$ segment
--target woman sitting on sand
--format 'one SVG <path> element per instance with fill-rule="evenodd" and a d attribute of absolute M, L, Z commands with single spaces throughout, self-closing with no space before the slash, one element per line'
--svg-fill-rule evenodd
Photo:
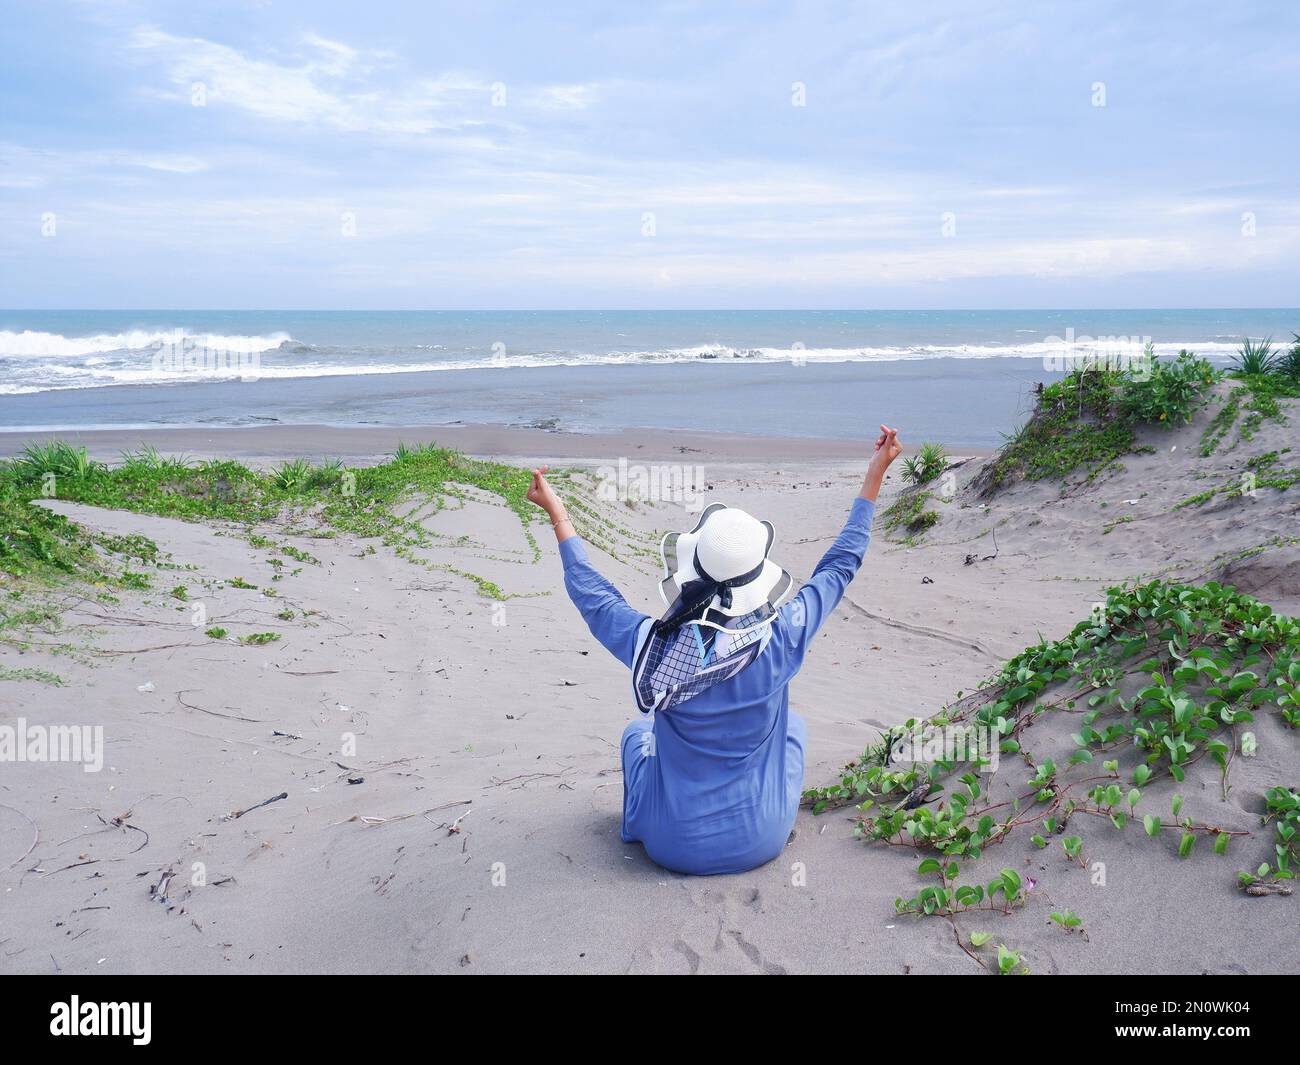
<path fill-rule="evenodd" d="M 868 547 L 874 503 L 887 469 L 901 452 L 896 430 L 883 426 L 861 488 L 842 533 L 791 601 L 792 577 L 767 557 L 774 538 L 774 526 L 716 502 L 706 506 L 692 531 L 665 536 L 661 549 L 666 573 L 659 590 L 669 609 L 658 621 L 631 608 L 616 588 L 595 571 L 561 501 L 545 479 L 546 466 L 536 471 L 527 497 L 547 512 L 559 541 L 567 591 L 598 641 L 632 670 L 636 704 L 647 717 L 631 721 L 622 736 L 621 757 L 624 780 L 622 840 L 642 842 L 648 855 L 663 867 L 689 874 L 735 873 L 754 868 L 780 855 L 794 824 L 802 786 L 805 724 L 788 706 L 787 686 L 799 669 L 812 640 L 841 599 Z"/>

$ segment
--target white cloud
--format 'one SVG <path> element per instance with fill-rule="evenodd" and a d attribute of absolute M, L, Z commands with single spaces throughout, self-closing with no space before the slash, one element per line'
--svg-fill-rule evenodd
<path fill-rule="evenodd" d="M 420 137 L 435 132 L 472 133 L 482 139 L 486 128 L 510 129 L 507 112 L 491 107 L 492 79 L 450 70 L 434 78 L 420 78 L 392 83 L 393 53 L 379 50 L 364 50 L 310 33 L 302 38 L 302 51 L 288 60 L 255 57 L 227 45 L 196 37 L 179 37 L 149 26 L 136 29 L 131 43 L 139 53 L 159 62 L 172 88 L 171 97 L 189 99 L 196 84 L 202 84 L 207 106 L 234 108 L 258 118 L 358 133 Z M 590 84 L 522 86 L 519 97 L 524 110 L 558 111 L 585 110 L 597 101 L 597 86 Z"/>
<path fill-rule="evenodd" d="M 597 87 L 591 84 L 573 84 L 543 87 L 537 94 L 537 103 L 541 108 L 567 110 L 581 110 L 591 107 L 597 100 Z"/>
<path fill-rule="evenodd" d="M 454 112 L 463 111 L 471 96 L 486 104 L 489 85 L 471 78 L 452 75 L 423 80 L 381 91 L 369 83 L 374 68 L 389 60 L 388 52 L 362 52 L 339 42 L 308 34 L 303 40 L 308 52 L 294 65 L 249 56 L 229 46 L 200 38 L 181 38 L 153 28 L 139 28 L 131 41 L 137 50 L 160 61 L 177 94 L 188 98 L 195 83 L 203 85 L 207 106 L 228 106 L 264 119 L 326 127 L 349 132 L 416 135 L 480 124 Z"/>
<path fill-rule="evenodd" d="M 304 42 L 316 50 L 322 57 L 318 62 L 319 69 L 330 74 L 343 75 L 356 65 L 359 55 L 357 50 L 340 42 L 329 40 L 309 32 L 303 37 Z"/>
<path fill-rule="evenodd" d="M 1235 73 L 1185 107 L 1174 94 L 1124 95 L 1118 73 L 1093 70 L 1105 48 L 1048 53 L 1013 13 L 939 17 L 909 9 L 864 22 L 852 13 L 823 27 L 796 6 L 786 17 L 734 25 L 719 16 L 668 56 L 640 20 L 606 27 L 586 40 L 540 16 L 512 20 L 513 36 L 468 11 L 412 24 L 392 52 L 365 45 L 357 23 L 322 10 L 317 32 L 288 37 L 259 17 L 234 18 L 221 30 L 194 31 L 180 21 L 144 27 L 128 12 L 104 39 L 108 67 L 88 65 L 86 77 L 121 77 L 124 61 L 154 106 L 142 122 L 139 97 L 105 113 L 94 140 L 77 127 L 10 125 L 31 147 L 0 146 L 3 211 L 33 241 L 31 219 L 48 208 L 78 223 L 78 253 L 95 247 L 108 260 L 124 246 L 172 258 L 200 249 L 193 270 L 232 291 L 250 253 L 283 270 L 285 302 L 315 291 L 304 279 L 371 284 L 378 304 L 386 283 L 527 296 L 564 283 L 574 292 L 642 291 L 657 283 L 685 293 L 791 288 L 817 304 L 823 293 L 917 286 L 942 298 L 965 283 L 996 280 L 1009 305 L 1041 279 L 1079 279 L 1069 292 L 1092 293 L 1121 277 L 1144 278 L 1177 306 L 1182 280 L 1275 278 L 1300 256 L 1300 203 L 1285 180 L 1288 145 L 1279 141 L 1244 179 L 1229 161 L 1241 152 L 1207 152 L 1208 136 L 1261 143 L 1254 126 L 1282 110 L 1242 110 Z M 1086 87 L 1103 75 L 1117 79 L 1111 108 L 1091 109 Z M 809 80 L 809 107 L 791 109 L 785 90 L 793 77 Z M 210 114 L 190 109 L 192 83 L 204 83 Z M 339 217 L 357 215 L 357 238 L 340 238 Z M 941 215 L 957 215 L 957 237 L 941 238 Z M 1242 236 L 1240 215 L 1257 215 L 1257 237 Z M 656 214 L 656 238 L 641 237 L 643 213 Z M 508 105 L 492 106 L 497 81 L 508 88 Z M 1114 54 L 1109 71 L 1125 70 L 1125 53 Z M 464 67 L 429 66 L 439 55 Z M 103 149 L 106 128 L 123 131 Z"/>
<path fill-rule="evenodd" d="M 933 217 L 902 198 L 884 210 L 866 210 L 852 202 L 848 185 L 821 190 L 831 207 L 801 212 L 797 193 L 809 180 L 792 174 L 773 178 L 764 193 L 771 207 L 739 210 L 707 200 L 659 215 L 657 237 L 641 238 L 639 204 L 656 200 L 653 173 L 635 183 L 609 175 L 598 198 L 573 197 L 569 178 L 523 181 L 517 189 L 467 178 L 433 189 L 408 182 L 346 195 L 267 195 L 196 200 L 181 194 L 134 205 L 111 201 L 83 202 L 79 214 L 97 219 L 104 240 L 128 233 L 133 244 L 166 253 L 200 245 L 213 268 L 242 253 L 250 241 L 292 250 L 294 260 L 336 265 L 355 280 L 403 277 L 413 284 L 523 285 L 530 289 L 555 284 L 638 291 L 652 278 L 670 278 L 672 287 L 700 291 L 780 285 L 808 294 L 851 287 L 907 287 L 986 279 L 1099 281 L 1168 273 L 1191 275 L 1211 269 L 1223 277 L 1293 261 L 1300 253 L 1300 225 L 1274 223 L 1256 239 L 1246 241 L 1233 226 L 1187 225 L 1150 215 L 1143 231 L 1123 238 L 1085 232 L 1065 237 L 1057 227 L 1018 226 L 1019 206 L 1011 202 L 982 232 L 944 239 Z M 348 241 L 340 238 L 340 216 L 354 213 L 358 234 Z"/>
<path fill-rule="evenodd" d="M 208 169 L 208 164 L 204 161 L 191 156 L 165 156 L 163 157 L 134 157 L 135 164 L 151 169 L 170 173 L 191 174 L 198 173 Z"/>
<path fill-rule="evenodd" d="M 145 153 L 128 150 L 71 150 L 35 149 L 11 143 L 0 143 L 0 186 L 14 188 L 33 188 L 95 172 L 142 168 L 161 172 L 187 175 L 200 173 L 208 169 L 209 163 L 193 155 L 158 153 Z"/>

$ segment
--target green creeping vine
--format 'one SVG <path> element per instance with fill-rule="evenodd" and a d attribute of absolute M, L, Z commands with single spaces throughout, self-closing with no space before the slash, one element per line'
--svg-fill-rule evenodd
<path fill-rule="evenodd" d="M 59 630 L 61 609 L 39 601 L 58 586 L 80 596 L 89 584 L 102 602 L 116 602 L 109 589 L 148 589 L 152 575 L 135 567 L 176 568 L 158 557 L 157 545 L 140 535 L 114 536 L 95 533 L 37 503 L 43 499 L 56 499 L 189 521 L 228 522 L 234 527 L 218 534 L 242 536 L 253 546 L 311 566 L 321 564 L 312 554 L 254 531 L 257 525 L 278 523 L 285 534 L 329 538 L 343 534 L 376 539 L 410 563 L 462 577 L 486 597 L 501 600 L 518 597 L 487 578 L 421 555 L 420 550 L 469 542 L 468 536 L 452 539 L 426 528 L 424 518 L 462 504 L 474 489 L 482 502 L 505 507 L 519 519 L 527 546 L 491 557 L 528 566 L 542 557 L 533 529 L 543 517 L 525 498 L 531 478 L 528 470 L 471 458 L 437 445 L 399 446 L 388 461 L 369 467 L 347 468 L 338 460 L 317 465 L 296 458 L 267 473 L 227 460 L 193 461 L 184 457 L 164 456 L 151 448 L 124 454 L 114 466 L 91 459 L 86 449 L 57 441 L 31 447 L 0 467 L 0 644 L 28 648 L 33 630 L 50 636 Z M 646 535 L 623 527 L 614 508 L 603 504 L 589 481 L 562 470 L 553 477 L 579 530 L 592 544 L 644 568 L 656 556 Z M 275 598 L 277 593 L 236 576 L 226 580 L 230 586 Z M 275 633 L 255 633 L 243 638 L 245 643 L 267 643 L 279 638 Z M 274 582 L 283 578 L 284 558 L 269 557 Z M 189 598 L 185 586 L 173 586 L 169 594 L 179 602 Z M 220 640 L 229 634 L 215 626 L 206 634 Z"/>
<path fill-rule="evenodd" d="M 1289 467 L 1282 465 L 1282 456 L 1291 452 L 1291 447 L 1255 456 L 1247 461 L 1244 469 L 1237 477 L 1228 479 L 1225 483 L 1192 496 L 1174 505 L 1175 510 L 1190 506 L 1200 506 L 1216 497 L 1235 498 L 1251 494 L 1261 488 L 1272 488 L 1283 492 L 1300 481 L 1300 466 Z"/>
<path fill-rule="evenodd" d="M 632 529 L 622 523 L 618 509 L 601 497 L 599 482 L 588 472 L 575 469 L 553 469 L 548 474 L 548 480 L 565 501 L 566 507 L 578 533 L 587 543 L 624 562 L 648 573 L 657 574 L 659 570 L 659 543 L 663 534 L 652 536 Z M 625 507 L 635 511 L 638 502 L 631 497 L 622 501 Z"/>
<path fill-rule="evenodd" d="M 1219 769 L 1225 799 L 1240 726 L 1250 724 L 1260 708 L 1276 708 L 1287 728 L 1300 728 L 1300 623 L 1237 591 L 1211 583 L 1198 588 L 1155 581 L 1136 588 L 1110 588 L 1105 605 L 1063 639 L 1041 642 L 1008 661 L 988 684 L 929 719 L 893 727 L 844 770 L 838 783 L 806 791 L 803 800 L 817 812 L 856 804 L 855 835 L 867 841 L 931 852 L 918 866 L 919 876 L 935 878 L 910 897 L 896 898 L 896 912 L 947 917 L 962 950 L 984 965 L 961 935 L 954 917 L 970 911 L 1010 911 L 1022 906 L 1035 883 L 1006 868 L 988 883 L 961 882 L 961 865 L 1021 831 L 1041 849 L 1056 835 L 1065 859 L 1085 865 L 1083 835 L 1063 835 L 1077 814 L 1100 819 L 1123 831 L 1137 815 L 1145 786 L 1164 777 L 1182 783 L 1190 765 L 1207 756 Z M 958 776 L 955 758 L 893 763 L 900 742 L 923 750 L 941 729 L 951 734 L 954 727 L 997 738 L 998 755 L 1018 755 L 1030 772 L 1024 790 L 1007 801 L 993 802 L 977 771 Z M 1268 819 L 1276 822 L 1275 858 L 1240 878 L 1254 894 L 1295 876 L 1299 861 L 1300 800 L 1294 790 L 1277 787 L 1268 793 Z M 1149 837 L 1176 836 L 1179 857 L 1188 857 L 1200 839 L 1209 839 L 1216 854 L 1224 855 L 1232 837 L 1251 835 L 1181 817 L 1183 797 L 1173 795 L 1168 821 L 1155 811 L 1143 811 L 1140 824 Z M 1025 730 L 1047 713 L 1082 712 L 1065 765 L 1026 747 Z M 1068 932 L 1082 922 L 1067 910 L 1057 923 Z M 992 759 L 978 756 L 966 759 L 976 771 Z M 1075 708 L 1086 697 L 1087 709 Z"/>
<path fill-rule="evenodd" d="M 1267 809 L 1264 822 L 1275 821 L 1274 857 L 1272 862 L 1262 862 L 1254 872 L 1239 872 L 1238 877 L 1247 894 L 1271 894 L 1279 882 L 1295 878 L 1300 871 L 1300 792 L 1286 787 L 1276 787 L 1265 793 Z M 1281 892 L 1289 894 L 1290 888 L 1282 887 Z"/>
<path fill-rule="evenodd" d="M 85 448 L 54 442 L 28 448 L 21 456 L 0 464 L 0 575 L 48 577 L 71 576 L 106 582 L 116 575 L 106 568 L 93 547 L 123 550 L 131 545 L 101 543 L 74 523 L 31 502 L 44 497 L 188 520 L 227 520 L 247 527 L 281 518 L 327 526 L 331 531 L 376 538 L 399 551 L 431 546 L 438 539 L 417 519 L 464 497 L 463 486 L 471 486 L 496 497 L 521 520 L 533 562 L 541 556 L 530 526 L 536 519 L 535 509 L 525 500 L 530 477 L 526 470 L 474 459 L 435 445 L 399 446 L 390 460 L 377 466 L 346 469 L 338 461 L 316 466 L 297 458 L 268 473 L 228 460 L 193 462 L 182 457 L 165 457 L 150 449 L 123 455 L 121 463 L 111 466 L 89 459 Z M 402 513 L 408 502 L 419 497 L 430 501 L 418 513 Z M 280 550 L 301 561 L 317 561 L 286 544 Z M 479 582 L 484 593 L 504 597 L 491 582 Z M 270 542 L 251 534 L 263 545 Z"/>
<path fill-rule="evenodd" d="M 1203 458 L 1216 453 L 1235 427 L 1237 436 L 1225 450 L 1233 450 L 1240 442 L 1250 442 L 1266 420 L 1283 425 L 1289 424 L 1286 413 L 1279 400 L 1300 398 L 1300 376 L 1290 376 L 1283 374 L 1251 374 L 1235 373 L 1232 378 L 1237 382 L 1202 435 L 1200 453 Z M 1300 343 L 1295 347 L 1297 361 L 1300 362 Z"/>

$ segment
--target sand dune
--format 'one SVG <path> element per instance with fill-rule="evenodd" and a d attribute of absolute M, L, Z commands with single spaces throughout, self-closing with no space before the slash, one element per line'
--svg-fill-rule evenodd
<path fill-rule="evenodd" d="M 319 539 L 264 526 L 260 548 L 236 529 L 50 502 L 91 529 L 152 537 L 176 567 L 113 606 L 67 593 L 65 624 L 78 653 L 0 650 L 0 666 L 55 672 L 62 686 L 17 679 L 0 687 L 5 722 L 103 724 L 107 752 L 102 773 L 72 765 L 6 764 L 0 771 L 0 972 L 421 972 L 979 972 L 943 922 L 895 916 L 893 898 L 917 889 L 915 853 L 854 840 L 847 811 L 801 815 L 784 857 L 744 875 L 696 879 L 664 871 L 618 837 L 622 784 L 616 742 L 632 711 L 627 673 L 591 639 L 563 593 L 555 547 L 539 525 L 537 561 L 516 517 L 498 500 L 469 491 L 463 504 L 425 519 L 443 539 L 409 559 L 353 538 Z M 809 722 L 807 785 L 826 783 L 884 727 L 934 711 L 1040 636 L 1064 635 L 1116 581 L 1161 574 L 1195 581 L 1231 573 L 1263 601 L 1299 611 L 1293 539 L 1300 534 L 1300 488 L 1171 510 L 1174 504 L 1240 473 L 1247 459 L 1289 446 L 1293 430 L 1271 423 L 1235 450 L 1199 457 L 1206 412 L 1191 427 L 1152 435 L 1153 452 L 1063 498 L 1057 486 L 1021 484 L 989 497 L 972 485 L 984 459 L 964 463 L 938 525 L 912 546 L 877 533 L 864 568 L 791 689 L 792 704 Z M 1038 882 L 1022 912 L 961 920 L 1022 951 L 1033 972 L 1295 972 L 1295 898 L 1244 896 L 1233 878 L 1272 846 L 1259 821 L 1262 789 L 1300 776 L 1300 742 L 1272 716 L 1261 715 L 1258 757 L 1243 759 L 1226 802 L 1215 771 L 1191 774 L 1181 789 L 1193 814 L 1253 834 L 1224 856 L 1179 861 L 1171 844 L 1135 833 L 1089 831 L 1088 858 L 1106 862 L 1106 887 L 1060 853 L 1010 841 L 979 868 L 1013 867 Z M 841 524 L 866 463 L 784 452 L 777 443 L 765 456 L 707 464 L 710 494 L 776 522 L 779 560 L 805 578 Z M 638 608 L 656 611 L 652 561 L 633 549 L 690 519 L 674 504 L 612 504 L 626 539 L 592 558 Z M 1085 934 L 1064 934 L 1047 916 L 1065 906 L 1079 913 Z M 1024 768 L 1010 763 L 996 776 L 995 795 L 1021 788 Z M 510 598 L 497 602 L 452 569 L 496 583 Z M 281 638 L 258 646 L 237 638 L 267 631 Z"/>

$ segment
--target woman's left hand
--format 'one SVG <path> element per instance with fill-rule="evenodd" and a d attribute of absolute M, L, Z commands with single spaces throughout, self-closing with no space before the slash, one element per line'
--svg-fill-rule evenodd
<path fill-rule="evenodd" d="M 563 515 L 565 511 L 561 500 L 546 480 L 545 475 L 549 467 L 543 466 L 534 470 L 532 483 L 527 493 L 527 499 L 545 511 L 555 521 L 558 515 Z"/>

